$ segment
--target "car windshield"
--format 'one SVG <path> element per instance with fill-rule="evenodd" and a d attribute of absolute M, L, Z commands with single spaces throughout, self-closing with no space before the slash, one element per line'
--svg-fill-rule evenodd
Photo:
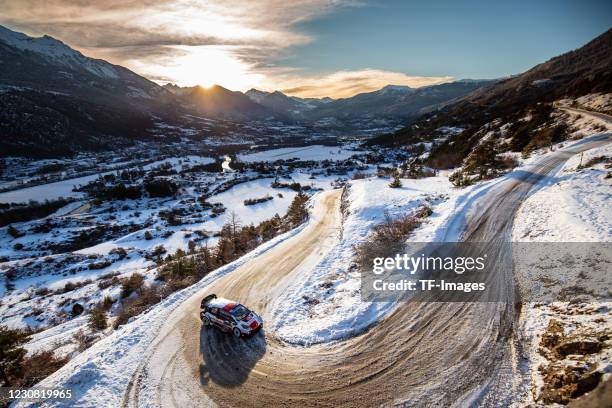
<path fill-rule="evenodd" d="M 231 313 L 236 319 L 240 320 L 242 319 L 250 313 L 248 309 L 241 305 L 239 305 L 232 309 Z"/>

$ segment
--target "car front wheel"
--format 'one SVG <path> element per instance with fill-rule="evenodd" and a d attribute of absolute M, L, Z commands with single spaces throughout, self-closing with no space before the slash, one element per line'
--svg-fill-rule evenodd
<path fill-rule="evenodd" d="M 239 337 L 241 336 L 241 332 L 236 326 L 233 330 L 233 334 L 235 337 Z"/>

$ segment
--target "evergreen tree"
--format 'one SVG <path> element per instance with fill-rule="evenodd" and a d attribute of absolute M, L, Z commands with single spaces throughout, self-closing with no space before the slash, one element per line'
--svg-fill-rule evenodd
<path fill-rule="evenodd" d="M 27 351 L 21 346 L 29 341 L 29 336 L 24 332 L 20 330 L 12 330 L 5 327 L 0 327 L 0 378 L 2 381 L 4 386 L 9 386 L 11 383 L 10 378 L 19 377 L 23 370 L 23 360 L 27 353 Z"/>
<path fill-rule="evenodd" d="M 295 197 L 290 205 L 286 216 L 291 228 L 293 228 L 299 225 L 307 219 L 308 213 L 305 205 L 309 198 L 309 196 L 301 192 L 299 192 Z"/>
<path fill-rule="evenodd" d="M 390 182 L 389 187 L 394 188 L 398 188 L 402 187 L 402 184 L 400 179 L 400 175 L 398 171 L 397 171 L 394 173 L 393 180 Z"/>

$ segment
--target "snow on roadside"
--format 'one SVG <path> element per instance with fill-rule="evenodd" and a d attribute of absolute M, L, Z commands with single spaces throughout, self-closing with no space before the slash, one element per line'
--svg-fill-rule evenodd
<path fill-rule="evenodd" d="M 610 242 L 612 235 L 612 193 L 610 173 L 610 159 L 612 155 L 612 145 L 608 144 L 571 157 L 551 180 L 544 180 L 544 185 L 527 199 L 520 208 L 515 219 L 513 229 L 513 241 L 524 242 Z M 597 337 L 597 333 L 612 333 L 612 322 L 609 316 L 612 302 L 602 301 L 601 297 L 591 297 L 578 294 L 573 296 L 571 301 L 558 301 L 547 303 L 527 303 L 523 305 L 519 334 L 523 342 L 528 362 L 528 374 L 531 379 L 531 391 L 525 398 L 525 404 L 559 401 L 564 398 L 562 389 L 551 383 L 550 378 L 565 367 L 578 373 L 586 367 L 593 367 L 605 373 L 604 378 L 612 374 L 612 354 L 610 347 L 604 347 L 601 352 L 582 355 L 569 355 L 562 358 L 555 354 L 554 346 L 547 343 L 557 328 L 561 327 L 562 341 Z M 522 276 L 522 271 L 531 270 L 517 265 L 519 281 L 533 279 L 533 276 Z M 575 288 L 581 285 L 579 275 L 568 283 Z M 554 277 L 547 285 L 557 285 L 559 291 L 563 284 Z M 557 378 L 572 378 L 566 375 Z M 607 163 L 600 157 L 607 157 Z"/>
<path fill-rule="evenodd" d="M 408 239 L 413 242 L 432 242 L 459 241 L 465 228 L 466 214 L 471 211 L 481 195 L 497 184 L 502 183 L 512 176 L 505 176 L 460 189 L 455 189 L 445 176 L 420 179 L 402 179 L 403 188 L 391 190 L 386 179 L 372 178 L 350 181 L 349 211 L 343 226 L 343 235 L 339 242 L 312 270 L 300 275 L 300 281 L 294 283 L 292 289 L 277 299 L 272 326 L 276 336 L 287 343 L 305 345 L 339 340 L 357 334 L 381 319 L 393 308 L 394 304 L 361 302 L 360 294 L 360 272 L 351 268 L 354 251 L 352 247 L 363 241 L 374 226 L 382 221 L 386 211 L 392 216 L 407 213 L 426 202 L 433 207 L 433 213 Z M 591 203 L 603 211 L 596 215 L 591 214 L 581 219 L 582 224 L 598 229 L 600 237 L 609 237 L 612 231 L 610 227 L 609 184 L 590 194 Z M 526 204 L 517 223 L 528 225 L 539 225 L 544 228 L 555 224 L 550 221 L 537 222 L 542 206 L 539 197 L 546 203 L 550 200 L 546 195 L 548 190 L 544 189 L 533 201 L 534 205 Z M 527 169 L 530 164 L 540 159 L 547 152 L 541 151 L 524 161 L 517 171 Z M 597 149 L 584 153 L 584 162 L 610 151 Z M 590 188 L 580 183 L 591 182 L 580 178 L 574 181 L 576 188 Z M 579 155 L 573 157 L 564 168 L 578 165 Z M 584 241 L 586 236 L 580 233 L 581 228 L 575 227 L 577 237 Z M 565 142 L 567 148 L 581 141 Z M 604 178 L 602 170 L 597 175 L 584 176 Z M 554 181 L 559 181 L 565 177 L 561 172 Z M 545 177 L 543 183 L 548 185 L 552 181 Z M 551 210 L 556 216 L 562 212 Z M 577 215 L 583 210 L 575 209 Z M 564 204 L 566 210 L 572 207 Z"/>
<path fill-rule="evenodd" d="M 611 179 L 604 179 L 610 170 L 606 170 L 603 164 L 581 170 L 577 169 L 581 161 L 583 165 L 600 156 L 612 157 L 612 145 L 607 145 L 571 157 L 552 180 L 546 180 L 547 186 L 531 196 L 523 203 L 516 216 L 513 232 L 513 241 L 528 241 L 551 242 L 559 241 L 588 242 L 606 242 L 612 237 L 612 207 L 609 202 L 612 197 Z"/>

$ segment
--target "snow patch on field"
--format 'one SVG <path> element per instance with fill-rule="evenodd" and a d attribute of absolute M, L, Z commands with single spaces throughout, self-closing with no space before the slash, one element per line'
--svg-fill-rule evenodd
<path fill-rule="evenodd" d="M 349 149 L 339 146 L 333 146 L 313 145 L 306 147 L 291 147 L 275 149 L 238 155 L 239 160 L 246 162 L 255 162 L 266 161 L 273 162 L 277 160 L 286 160 L 296 158 L 300 160 L 345 160 L 356 154 L 361 152 Z"/>
<path fill-rule="evenodd" d="M 98 178 L 98 174 L 87 176 L 36 186 L 0 193 L 0 203 L 25 203 L 31 200 L 39 201 L 50 200 L 55 200 L 64 197 L 83 197 L 84 193 L 72 192 L 75 187 L 86 184 Z"/>

